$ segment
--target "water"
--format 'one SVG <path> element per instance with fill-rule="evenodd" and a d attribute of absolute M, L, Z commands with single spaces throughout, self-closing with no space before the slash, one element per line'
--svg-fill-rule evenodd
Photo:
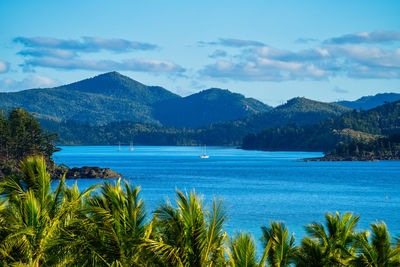
<path fill-rule="evenodd" d="M 271 220 L 285 221 L 291 232 L 296 232 L 297 243 L 305 234 L 303 226 L 314 221 L 323 222 L 325 212 L 340 212 L 351 211 L 361 216 L 360 229 L 367 229 L 370 223 L 382 220 L 386 222 L 392 235 L 400 235 L 400 161 L 360 162 L 302 162 L 297 159 L 322 156 L 322 153 L 308 152 L 273 152 L 247 151 L 224 147 L 207 147 L 208 159 L 200 159 L 199 155 L 203 153 L 203 149 L 199 147 L 171 147 L 137 146 L 134 151 L 129 151 L 129 146 L 122 147 L 120 152 L 117 147 L 105 146 L 75 146 L 73 147 L 62 147 L 62 151 L 55 154 L 54 158 L 57 163 L 64 163 L 70 166 L 93 166 L 108 167 L 122 174 L 126 180 L 142 187 L 141 193 L 149 210 L 153 210 L 166 199 L 175 200 L 175 189 L 189 192 L 193 189 L 202 194 L 207 202 L 211 201 L 214 196 L 223 199 L 228 210 L 229 220 L 226 225 L 227 233 L 232 234 L 239 230 L 253 233 L 257 241 L 261 234 L 260 226 L 268 225 Z M 103 180 L 81 179 L 77 183 L 81 191 L 94 183 L 101 183 Z M 69 180 L 67 184 L 72 185 L 76 180 Z"/>

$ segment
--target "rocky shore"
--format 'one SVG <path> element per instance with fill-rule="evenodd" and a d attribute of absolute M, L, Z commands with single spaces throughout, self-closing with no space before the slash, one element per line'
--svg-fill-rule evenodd
<path fill-rule="evenodd" d="M 373 155 L 372 157 L 371 155 L 365 156 L 342 156 L 334 155 L 336 156 L 328 155 L 327 156 L 314 158 L 306 158 L 302 160 L 307 162 L 310 161 L 371 161 L 390 160 L 400 160 L 400 157 L 388 156 L 384 155 L 380 156 Z"/>
<path fill-rule="evenodd" d="M 95 167 L 83 166 L 85 167 L 77 168 L 79 167 L 74 167 L 69 169 L 65 169 L 59 168 L 53 173 L 54 178 L 56 179 L 60 179 L 65 172 L 66 174 L 66 179 L 107 179 L 123 177 L 121 176 L 123 175 L 114 171 L 109 168 L 105 168 Z"/>

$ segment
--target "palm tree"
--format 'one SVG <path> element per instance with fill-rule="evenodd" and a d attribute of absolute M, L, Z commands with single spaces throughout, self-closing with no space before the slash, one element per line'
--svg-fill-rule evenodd
<path fill-rule="evenodd" d="M 63 239 L 68 241 L 71 253 L 74 254 L 75 261 L 74 264 L 81 265 L 110 266 L 147 266 L 151 265 L 151 257 L 146 255 L 144 249 L 140 246 L 144 239 L 149 237 L 152 229 L 151 225 L 146 224 L 146 216 L 144 203 L 139 196 L 140 187 L 133 188 L 129 183 L 125 182 L 122 185 L 120 179 L 116 184 L 106 183 L 100 186 L 101 190 L 98 194 L 88 198 L 85 205 L 83 217 L 73 225 Z"/>
<path fill-rule="evenodd" d="M 256 249 L 254 240 L 252 236 L 246 233 L 241 233 L 236 235 L 233 239 L 229 241 L 229 249 L 228 247 L 227 252 L 229 259 L 228 264 L 233 267 L 243 267 L 241 266 L 250 267 L 261 267 L 265 266 L 266 259 L 270 246 L 267 246 L 259 262 L 257 262 L 256 257 Z"/>
<path fill-rule="evenodd" d="M 328 258 L 322 246 L 320 246 L 319 242 L 312 239 L 308 237 L 306 237 L 302 239 L 301 243 L 296 260 L 296 266 L 299 267 L 326 267 L 330 266 L 328 261 L 327 260 Z"/>
<path fill-rule="evenodd" d="M 298 248 L 295 245 L 294 233 L 289 239 L 289 234 L 288 230 L 284 224 L 279 222 L 271 222 L 269 227 L 262 227 L 262 231 L 263 233 L 261 239 L 263 243 L 265 248 L 270 247 L 268 253 L 268 257 L 267 259 L 269 264 L 274 267 L 279 267 L 288 266 L 294 262 L 296 258 Z"/>
<path fill-rule="evenodd" d="M 58 265 L 65 260 L 64 253 L 55 254 L 53 240 L 57 239 L 57 235 L 68 222 L 68 218 L 76 209 L 76 204 L 91 191 L 93 187 L 78 195 L 73 199 L 65 200 L 64 195 L 65 187 L 64 178 L 59 182 L 55 191 L 51 190 L 51 182 L 50 175 L 46 170 L 46 164 L 43 157 L 33 156 L 20 163 L 21 175 L 14 174 L 6 178 L 0 185 L 0 190 L 3 201 L 0 210 L 0 234 L 2 238 L 0 246 L 0 253 L 2 261 L 6 263 L 21 264 L 27 264 L 33 266 L 45 265 L 55 260 Z M 48 253 L 51 249 L 53 253 Z"/>
<path fill-rule="evenodd" d="M 313 223 L 305 227 L 308 234 L 317 241 L 322 248 L 322 254 L 326 257 L 325 261 L 331 266 L 346 266 L 356 251 L 355 242 L 357 238 L 357 234 L 355 233 L 355 229 L 359 220 L 359 216 L 355 216 L 351 213 L 344 213 L 341 218 L 337 211 L 335 214 L 327 213 L 325 214 L 326 222 L 326 229 L 324 225 L 317 223 Z"/>
<path fill-rule="evenodd" d="M 177 207 L 172 207 L 171 203 L 167 202 L 161 205 L 155 212 L 155 230 L 157 234 L 156 238 L 146 240 L 144 247 L 157 258 L 168 266 L 194 266 L 199 267 L 206 266 L 223 265 L 225 261 L 223 245 L 226 234 L 223 230 L 223 224 L 227 217 L 221 201 L 213 200 L 211 212 L 204 205 L 202 199 L 197 196 L 194 191 L 188 196 L 179 191 L 176 192 L 177 197 L 176 199 Z"/>
<path fill-rule="evenodd" d="M 400 266 L 400 247 L 396 247 L 394 248 L 391 242 L 391 238 L 387 230 L 386 224 L 384 222 L 371 224 L 372 236 L 369 243 L 368 240 L 369 232 L 367 231 L 359 235 L 358 241 L 358 245 L 360 249 L 359 254 L 351 263 L 355 266 L 376 267 L 385 267 Z"/>

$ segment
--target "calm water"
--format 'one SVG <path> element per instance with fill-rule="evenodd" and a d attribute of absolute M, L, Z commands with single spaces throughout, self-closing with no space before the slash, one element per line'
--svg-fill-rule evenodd
<path fill-rule="evenodd" d="M 351 211 L 361 216 L 360 228 L 367 229 L 369 224 L 378 220 L 384 220 L 393 235 L 400 234 L 400 161 L 362 162 L 302 162 L 297 159 L 322 156 L 322 153 L 298 152 L 271 152 L 249 151 L 223 147 L 211 147 L 207 149 L 210 159 L 201 159 L 197 156 L 203 152 L 201 147 L 169 147 L 139 146 L 133 151 L 129 151 L 129 147 L 122 147 L 121 152 L 117 151 L 117 147 L 103 146 L 77 147 L 64 147 L 54 157 L 57 163 L 64 163 L 70 166 L 93 166 L 108 167 L 124 175 L 125 179 L 142 187 L 142 195 L 148 208 L 153 209 L 167 198 L 174 200 L 175 189 L 191 191 L 194 187 L 196 192 L 202 194 L 207 202 L 215 196 L 223 199 L 229 211 L 229 219 L 225 229 L 231 234 L 238 230 L 252 232 L 258 240 L 261 234 L 260 227 L 267 224 L 272 220 L 284 221 L 288 226 L 290 231 L 295 232 L 298 241 L 304 234 L 303 226 L 314 221 L 323 222 L 325 212 Z M 94 183 L 99 183 L 103 180 L 82 179 L 77 181 L 80 189 L 84 189 Z M 76 180 L 70 180 L 67 184 L 73 184 Z"/>

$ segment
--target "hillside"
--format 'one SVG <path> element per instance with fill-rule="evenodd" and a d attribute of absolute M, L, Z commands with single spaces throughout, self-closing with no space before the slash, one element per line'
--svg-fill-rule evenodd
<path fill-rule="evenodd" d="M 60 137 L 60 144 L 70 144 L 93 145 L 95 144 L 114 145 L 119 142 L 127 144 L 133 140 L 135 144 L 150 145 L 193 145 L 197 144 L 218 145 L 232 145 L 236 146 L 241 145 L 243 137 L 250 133 L 256 133 L 268 127 L 279 126 L 284 126 L 288 124 L 293 124 L 303 125 L 309 122 L 317 122 L 327 118 L 336 116 L 350 110 L 335 104 L 324 103 L 301 98 L 296 98 L 289 101 L 285 104 L 270 111 L 247 117 L 241 120 L 217 123 L 196 129 L 179 129 L 127 121 L 117 122 L 113 122 L 99 126 L 68 121 L 59 122 L 47 119 L 41 119 L 41 124 L 47 129 L 58 132 Z"/>
<path fill-rule="evenodd" d="M 317 124 L 303 126 L 289 125 L 285 127 L 271 128 L 265 130 L 257 134 L 250 134 L 243 139 L 243 148 L 248 149 L 271 150 L 297 150 L 320 151 L 327 151 L 331 150 L 341 142 L 350 142 L 353 140 L 371 140 L 383 135 L 388 135 L 400 132 L 400 101 L 389 103 L 367 111 L 354 111 L 347 113 L 335 118 L 329 118 Z"/>
<path fill-rule="evenodd" d="M 152 117 L 152 103 L 172 98 L 178 98 L 180 97 L 160 87 L 154 87 L 146 86 L 116 72 L 111 72 L 78 82 L 54 88 L 40 89 L 33 89 L 12 93 L 0 93 L 0 108 L 9 109 L 13 107 L 21 107 L 26 110 L 36 114 L 38 118 L 48 118 L 59 121 L 64 120 L 73 120 L 95 124 L 104 124 L 113 121 L 128 120 L 158 124 L 160 123 Z"/>
<path fill-rule="evenodd" d="M 271 108 L 255 99 L 250 99 L 238 94 L 232 93 L 227 90 L 207 90 L 191 96 L 183 98 L 161 87 L 155 86 L 148 86 L 115 72 L 111 72 L 77 82 L 53 88 L 39 89 L 32 89 L 11 93 L 0 93 L 0 108 L 8 110 L 14 107 L 20 107 L 30 112 L 35 113 L 38 118 L 47 119 L 58 121 L 71 120 L 98 125 L 102 125 L 116 121 L 129 121 L 159 125 L 186 127 L 195 127 L 212 123 L 243 118 L 248 115 L 265 111 Z"/>
<path fill-rule="evenodd" d="M 247 116 L 267 111 L 273 108 L 259 101 L 252 98 L 245 98 L 242 94 L 233 93 L 228 90 L 224 90 L 215 88 L 212 88 L 183 98 L 175 98 L 164 101 L 154 106 L 154 110 L 155 118 L 159 120 L 162 124 L 177 127 L 188 127 L 195 128 L 201 126 L 205 126 L 212 123 L 230 120 L 241 119 Z"/>
<path fill-rule="evenodd" d="M 384 104 L 387 103 L 394 102 L 400 100 L 400 94 L 396 93 L 380 93 L 382 94 L 377 94 L 373 96 L 365 96 L 358 99 L 354 101 L 340 101 L 336 102 L 336 103 L 346 107 L 358 110 L 362 109 L 364 110 L 368 110 Z"/>

